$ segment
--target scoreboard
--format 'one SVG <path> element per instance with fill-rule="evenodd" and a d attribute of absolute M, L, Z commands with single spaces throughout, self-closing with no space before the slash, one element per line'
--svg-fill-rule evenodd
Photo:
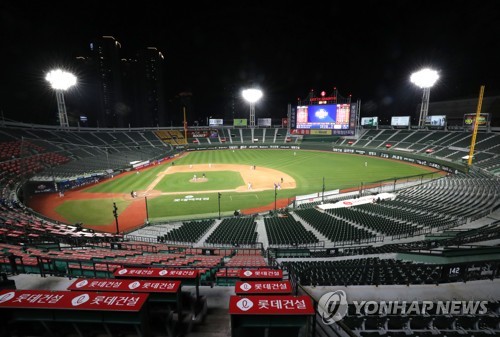
<path fill-rule="evenodd" d="M 326 131 L 331 135 L 348 135 L 354 132 L 356 123 L 356 103 L 342 103 L 340 104 L 321 104 L 299 105 L 294 109 L 292 109 L 290 124 L 293 133 L 298 134 L 325 134 Z"/>

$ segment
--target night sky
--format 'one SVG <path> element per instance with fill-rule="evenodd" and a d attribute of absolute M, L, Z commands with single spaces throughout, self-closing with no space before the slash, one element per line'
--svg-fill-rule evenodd
<path fill-rule="evenodd" d="M 42 123 L 52 121 L 56 114 L 55 94 L 44 80 L 45 72 L 56 66 L 66 66 L 77 56 L 88 54 L 89 41 L 103 35 L 112 35 L 121 43 L 124 56 L 134 57 L 136 51 L 149 46 L 156 46 L 165 56 L 167 98 L 171 98 L 183 91 L 192 91 L 198 117 L 220 114 L 232 91 L 251 85 L 259 86 L 264 92 L 264 98 L 256 107 L 256 117 L 285 117 L 288 102 L 295 106 L 298 98 L 305 98 L 310 90 L 332 92 L 336 86 L 341 94 L 362 102 L 361 116 L 413 115 L 423 93 L 409 81 L 411 73 L 425 66 L 438 70 L 441 78 L 431 90 L 430 101 L 478 97 L 481 84 L 486 86 L 485 96 L 500 95 L 500 3 L 496 1 L 307 1 L 296 6 L 289 1 L 242 2 L 238 1 L 86 1 L 82 2 L 36 1 L 6 1 L 0 3 L 1 69 L 0 109 L 4 118 L 18 121 Z"/>

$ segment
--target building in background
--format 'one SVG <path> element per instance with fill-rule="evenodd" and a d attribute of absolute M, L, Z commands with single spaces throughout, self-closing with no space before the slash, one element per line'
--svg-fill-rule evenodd
<path fill-rule="evenodd" d="M 105 127 L 125 127 L 127 118 L 126 111 L 123 100 L 122 84 L 121 61 L 120 57 L 121 45 L 113 36 L 104 36 L 94 40 L 90 43 L 91 75 L 92 80 L 97 82 L 99 90 L 96 94 L 98 99 L 99 108 L 94 117 L 97 119 L 97 125 Z M 88 121 L 92 124 L 92 118 Z"/>
<path fill-rule="evenodd" d="M 155 47 L 150 47 L 138 51 L 136 62 L 130 64 L 128 76 L 124 70 L 124 85 L 131 90 L 132 95 L 127 95 L 130 101 L 129 104 L 132 109 L 132 114 L 130 121 L 133 126 L 168 126 L 166 112 L 164 73 L 164 58 L 161 52 Z"/>
<path fill-rule="evenodd" d="M 132 57 L 123 54 L 121 45 L 112 35 L 94 39 L 90 44 L 90 52 L 88 56 L 77 57 L 77 62 L 82 78 L 81 96 L 80 101 L 82 107 L 79 118 L 81 125 L 95 127 L 139 127 L 166 126 L 170 124 L 166 115 L 166 108 L 164 74 L 164 58 L 161 52 L 155 47 L 150 47 L 140 50 Z"/>

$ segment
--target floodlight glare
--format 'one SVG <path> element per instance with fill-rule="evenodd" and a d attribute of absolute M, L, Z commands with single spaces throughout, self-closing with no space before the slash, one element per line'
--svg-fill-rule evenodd
<path fill-rule="evenodd" d="M 76 77 L 72 74 L 64 71 L 60 69 L 55 70 L 51 71 L 47 74 L 45 79 L 50 83 L 52 88 L 55 89 L 58 107 L 58 112 L 59 116 L 60 126 L 65 128 L 69 127 L 69 124 L 66 109 L 63 92 L 73 86 L 76 85 L 77 81 Z"/>
<path fill-rule="evenodd" d="M 423 94 L 421 107 L 419 121 L 419 127 L 423 127 L 428 114 L 429 101 L 430 95 L 430 89 L 436 82 L 439 78 L 439 75 L 437 71 L 427 68 L 421 70 L 412 74 L 410 78 L 410 81 L 419 87 L 423 89 Z"/>
<path fill-rule="evenodd" d="M 262 91 L 258 89 L 247 89 L 242 91 L 242 95 L 245 100 L 250 103 L 250 127 L 254 127 L 255 125 L 255 104 L 263 95 Z"/>
<path fill-rule="evenodd" d="M 242 95 L 245 100 L 250 103 L 254 103 L 258 101 L 263 95 L 262 91 L 258 89 L 247 89 L 242 91 Z"/>
<path fill-rule="evenodd" d="M 410 78 L 410 81 L 416 85 L 421 88 L 429 88 L 433 86 L 439 78 L 438 72 L 434 70 L 426 68 L 412 74 Z"/>
<path fill-rule="evenodd" d="M 76 77 L 72 74 L 59 69 L 49 72 L 46 76 L 46 80 L 50 83 L 52 88 L 56 90 L 66 90 L 75 85 L 77 81 Z"/>

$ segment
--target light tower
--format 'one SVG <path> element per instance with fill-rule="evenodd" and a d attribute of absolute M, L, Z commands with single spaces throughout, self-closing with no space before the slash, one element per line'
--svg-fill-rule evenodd
<path fill-rule="evenodd" d="M 56 94 L 58 109 L 59 119 L 61 127 L 65 128 L 69 127 L 68 119 L 66 109 L 64 98 L 64 91 L 75 85 L 77 81 L 76 77 L 72 74 L 64 71 L 60 69 L 55 70 L 51 71 L 46 75 L 46 79 L 51 85 L 51 87 L 55 90 Z"/>
<path fill-rule="evenodd" d="M 242 95 L 245 100 L 250 103 L 250 127 L 255 127 L 255 104 L 263 95 L 262 91 L 258 89 L 247 89 L 242 91 Z"/>
<path fill-rule="evenodd" d="M 410 81 L 419 87 L 423 89 L 423 94 L 421 107 L 419 119 L 419 127 L 425 126 L 425 122 L 428 112 L 429 101 L 430 93 L 430 89 L 435 83 L 439 78 L 437 71 L 427 68 L 421 70 L 412 74 L 410 78 Z"/>

